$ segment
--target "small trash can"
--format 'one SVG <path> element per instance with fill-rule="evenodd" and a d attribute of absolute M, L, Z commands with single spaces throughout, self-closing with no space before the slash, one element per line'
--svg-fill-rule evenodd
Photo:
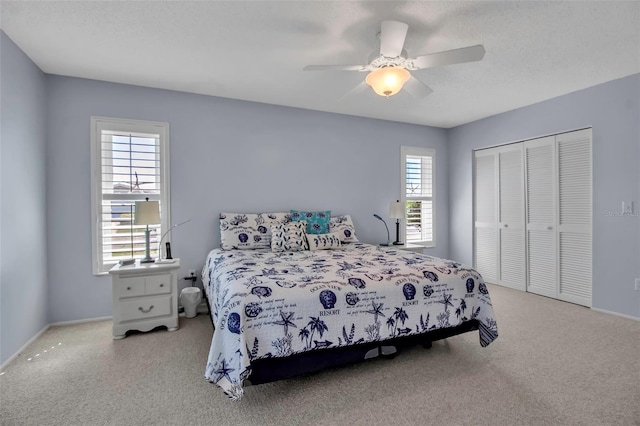
<path fill-rule="evenodd" d="M 180 296 L 180 301 L 184 309 L 186 319 L 187 318 L 194 318 L 197 314 L 197 308 L 200 303 L 202 298 L 201 294 L 201 290 L 197 287 L 187 287 L 182 290 Z"/>

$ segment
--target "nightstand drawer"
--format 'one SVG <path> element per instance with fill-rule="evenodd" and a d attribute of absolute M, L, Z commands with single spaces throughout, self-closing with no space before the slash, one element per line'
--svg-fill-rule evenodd
<path fill-rule="evenodd" d="M 124 321 L 137 320 L 162 316 L 172 315 L 171 304 L 171 296 L 165 296 L 163 297 L 152 297 L 141 299 L 122 301 L 120 304 L 120 321 Z"/>
<path fill-rule="evenodd" d="M 145 294 L 148 295 L 162 294 L 166 294 L 171 292 L 171 277 L 170 273 L 165 275 L 152 275 L 145 278 L 146 287 Z"/>
<path fill-rule="evenodd" d="M 118 285 L 116 290 L 119 298 L 132 297 L 137 296 L 141 296 L 145 294 L 145 282 L 144 278 L 140 277 L 133 277 L 131 278 L 125 278 L 121 279 Z"/>

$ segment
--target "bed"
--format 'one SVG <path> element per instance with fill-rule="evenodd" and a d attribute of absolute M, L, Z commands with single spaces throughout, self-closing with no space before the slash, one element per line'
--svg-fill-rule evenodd
<path fill-rule="evenodd" d="M 364 244 L 358 241 L 350 217 L 337 217 L 329 235 L 345 241 L 333 242 L 329 249 L 308 248 L 316 235 L 302 233 L 298 249 L 290 250 L 305 222 L 283 232 L 289 237 L 282 250 L 274 248 L 282 236 L 281 224 L 291 218 L 285 214 L 238 215 L 222 213 L 221 218 L 221 247 L 208 253 L 202 273 L 203 285 L 215 329 L 205 373 L 206 379 L 218 385 L 232 399 L 241 399 L 245 382 L 258 384 L 382 355 L 391 355 L 404 346 L 420 343 L 428 346 L 430 342 L 461 333 L 478 330 L 480 344 L 485 347 L 498 337 L 497 327 L 487 287 L 478 272 L 456 262 L 394 248 Z M 242 244 L 258 243 L 255 247 L 236 247 L 237 240 Z M 235 218 L 250 216 L 239 224 Z"/>

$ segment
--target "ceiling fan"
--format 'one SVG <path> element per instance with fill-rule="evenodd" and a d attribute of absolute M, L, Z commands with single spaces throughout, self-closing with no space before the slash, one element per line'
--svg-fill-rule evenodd
<path fill-rule="evenodd" d="M 479 61 L 484 57 L 485 51 L 483 45 L 477 45 L 409 58 L 403 48 L 409 24 L 388 20 L 382 22 L 379 35 L 380 43 L 380 52 L 375 52 L 370 56 L 368 65 L 309 65 L 304 67 L 303 71 L 325 71 L 332 70 L 370 72 L 364 80 L 378 95 L 388 97 L 397 94 L 407 82 L 409 91 L 419 96 L 426 96 L 433 91 L 422 82 L 411 75 L 409 71 L 467 62 Z"/>

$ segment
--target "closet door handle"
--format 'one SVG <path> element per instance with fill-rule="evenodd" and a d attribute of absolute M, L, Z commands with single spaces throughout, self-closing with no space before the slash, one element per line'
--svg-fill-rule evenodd
<path fill-rule="evenodd" d="M 508 226 L 508 224 L 504 224 L 503 227 L 503 228 L 507 228 Z"/>
<path fill-rule="evenodd" d="M 548 230 L 553 230 L 553 227 L 552 226 L 548 226 L 547 229 Z"/>

